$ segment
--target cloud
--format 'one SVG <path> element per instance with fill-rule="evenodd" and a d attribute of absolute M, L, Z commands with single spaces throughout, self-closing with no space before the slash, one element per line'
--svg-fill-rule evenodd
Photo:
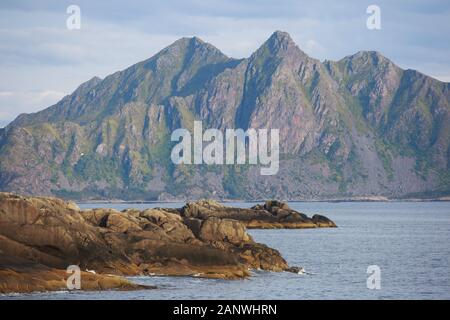
<path fill-rule="evenodd" d="M 67 94 L 61 92 L 48 90 L 46 91 L 35 92 L 25 91 L 0 91 L 0 121 L 4 124 L 12 120 L 11 115 L 17 115 L 21 113 L 29 113 L 38 111 L 57 102 Z"/>
<path fill-rule="evenodd" d="M 336 2 L 313 0 L 302 1 L 298 0 L 273 1 L 265 0 L 183 0 L 151 1 L 128 0 L 125 4 L 120 0 L 102 1 L 76 0 L 81 9 L 81 30 L 66 30 L 67 6 L 75 2 L 66 0 L 56 1 L 47 0 L 33 1 L 1 0 L 0 7 L 0 93 L 14 92 L 12 96 L 0 96 L 0 121 L 11 120 L 20 112 L 31 112 L 55 102 L 57 95 L 39 100 L 39 93 L 46 92 L 70 93 L 81 83 L 96 75 L 102 77 L 148 58 L 180 37 L 196 35 L 211 43 L 230 56 L 238 58 L 247 57 L 255 50 L 276 30 L 286 30 L 303 51 L 316 58 L 337 60 L 360 50 L 377 50 L 402 67 L 416 69 L 445 81 L 450 79 L 450 4 L 447 0 L 413 1 L 397 1 L 377 0 L 382 16 L 382 31 L 371 31 L 366 28 L 366 9 L 371 1 L 345 0 Z"/>

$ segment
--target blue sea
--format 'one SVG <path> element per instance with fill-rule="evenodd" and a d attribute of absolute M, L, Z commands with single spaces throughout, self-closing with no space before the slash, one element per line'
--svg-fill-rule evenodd
<path fill-rule="evenodd" d="M 251 278 L 243 280 L 217 280 L 183 277 L 131 277 L 134 282 L 159 286 L 157 290 L 89 292 L 60 292 L 5 296 L 0 296 L 0 299 L 199 299 L 403 299 L 450 299 L 450 202 L 343 202 L 339 203 L 317 202 L 290 202 L 290 207 L 310 215 L 317 213 L 325 215 L 337 223 L 338 228 L 295 230 L 250 230 L 249 232 L 257 242 L 264 243 L 279 250 L 290 265 L 304 267 L 307 274 L 280 273 L 255 271 Z M 127 208 L 172 207 L 181 207 L 182 203 L 120 204 L 86 204 L 80 204 L 81 208 L 104 207 L 113 207 L 120 210 Z M 380 274 L 380 289 L 368 289 L 367 280 L 371 274 L 367 273 L 368 266 L 379 266 Z M 233 206 L 250 207 L 254 203 L 228 203 Z"/>

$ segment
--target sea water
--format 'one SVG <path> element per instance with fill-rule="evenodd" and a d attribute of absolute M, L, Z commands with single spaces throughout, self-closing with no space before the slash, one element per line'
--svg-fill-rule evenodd
<path fill-rule="evenodd" d="M 131 281 L 158 286 L 157 290 L 86 292 L 67 292 L 3 295 L 0 299 L 267 299 L 450 299 L 450 202 L 290 202 L 289 206 L 311 216 L 316 213 L 323 214 L 336 222 L 339 228 L 328 228 L 296 230 L 249 230 L 254 240 L 278 249 L 290 265 L 305 267 L 306 273 L 301 275 L 283 272 L 254 271 L 252 277 L 244 280 L 221 280 L 184 277 L 131 277 Z M 130 203 L 110 204 L 86 203 L 79 206 L 83 208 L 111 207 L 121 210 L 126 208 L 181 207 L 183 203 L 158 203 L 142 204 Z M 369 266 L 378 266 L 380 270 L 380 289 L 368 289 L 367 280 L 372 274 L 366 272 Z M 249 207 L 255 203 L 228 203 L 232 206 Z"/>

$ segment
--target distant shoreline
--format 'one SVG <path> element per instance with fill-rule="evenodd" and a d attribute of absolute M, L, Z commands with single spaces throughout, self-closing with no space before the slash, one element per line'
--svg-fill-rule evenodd
<path fill-rule="evenodd" d="M 345 199 L 327 199 L 287 200 L 283 200 L 292 203 L 304 203 L 308 202 L 315 203 L 331 203 L 354 202 L 362 202 L 360 203 L 369 202 L 439 202 L 450 202 L 450 197 L 443 197 L 445 198 L 427 199 L 414 198 L 408 199 L 390 199 L 386 198 L 380 199 L 357 199 L 353 198 Z M 159 203 L 163 204 L 168 203 L 185 203 L 191 201 L 197 201 L 195 200 L 182 199 L 164 200 L 127 200 L 113 199 L 111 200 L 71 200 L 79 204 L 93 204 L 91 203 L 100 204 L 152 204 Z M 258 203 L 267 199 L 250 200 L 240 199 L 218 199 L 217 201 L 224 203 Z"/>

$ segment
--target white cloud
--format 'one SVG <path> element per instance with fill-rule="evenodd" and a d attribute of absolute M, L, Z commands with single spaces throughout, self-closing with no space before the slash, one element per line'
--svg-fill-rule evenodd
<path fill-rule="evenodd" d="M 12 120 L 21 113 L 35 112 L 54 104 L 67 94 L 66 93 L 52 90 L 46 90 L 44 91 L 35 92 L 29 91 L 0 91 L 0 122 L 6 123 Z"/>
<path fill-rule="evenodd" d="M 182 36 L 198 36 L 211 43 L 228 55 L 237 58 L 247 57 L 264 42 L 274 30 L 288 31 L 301 49 L 315 58 L 336 60 L 360 50 L 377 50 L 403 67 L 416 69 L 445 81 L 450 79 L 450 24 L 450 5 L 443 1 L 428 1 L 426 10 L 417 2 L 402 1 L 396 2 L 381 0 L 377 2 L 382 11 L 382 31 L 369 31 L 366 27 L 366 3 L 358 1 L 347 1 L 341 2 L 288 0 L 277 2 L 266 0 L 250 1 L 226 0 L 173 0 L 165 2 L 130 0 L 125 5 L 119 1 L 109 1 L 107 5 L 99 2 L 78 0 L 82 15 L 81 30 L 71 31 L 66 29 L 66 7 L 69 3 L 42 0 L 38 2 L 0 2 L 0 121 L 13 119 L 19 112 L 32 112 L 56 102 L 59 97 L 74 90 L 78 85 L 96 75 L 102 77 L 147 58 Z"/>

